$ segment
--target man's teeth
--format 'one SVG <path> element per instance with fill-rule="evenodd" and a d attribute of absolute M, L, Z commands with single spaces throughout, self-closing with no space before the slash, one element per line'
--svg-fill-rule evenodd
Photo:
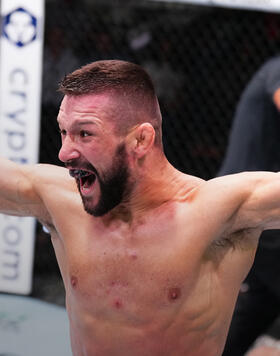
<path fill-rule="evenodd" d="M 89 172 L 81 170 L 79 172 L 79 177 L 81 178 L 87 175 L 89 175 Z"/>
<path fill-rule="evenodd" d="M 76 174 L 75 172 L 77 171 L 75 170 L 70 169 L 69 172 L 70 176 L 75 178 Z"/>
<path fill-rule="evenodd" d="M 89 172 L 82 170 L 74 169 L 76 170 L 72 169 L 74 170 L 70 170 L 69 173 L 72 177 L 77 178 L 81 178 L 85 176 L 89 175 Z"/>

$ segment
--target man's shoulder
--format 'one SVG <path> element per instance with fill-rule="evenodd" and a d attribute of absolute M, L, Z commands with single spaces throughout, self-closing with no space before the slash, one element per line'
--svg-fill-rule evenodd
<path fill-rule="evenodd" d="M 189 207 L 205 217 L 209 221 L 215 222 L 221 224 L 227 223 L 235 214 L 253 191 L 257 181 L 261 178 L 262 175 L 256 172 L 256 174 L 249 172 L 240 173 L 223 176 L 204 181 L 197 185 L 189 194 L 187 198 L 187 203 L 190 203 Z"/>
<path fill-rule="evenodd" d="M 249 177 L 251 173 L 247 172 L 241 172 L 243 173 L 238 173 L 212 178 L 208 180 L 197 180 L 193 190 L 190 193 L 194 195 L 203 199 L 204 195 L 209 195 L 207 194 L 216 195 L 224 194 L 238 188 L 238 186 L 243 185 L 245 186 L 249 180 Z"/>
<path fill-rule="evenodd" d="M 263 175 L 269 174 L 272 172 L 250 171 L 245 171 L 243 172 L 235 173 L 221 176 L 210 179 L 204 182 L 200 187 L 206 190 L 212 190 L 213 188 L 217 188 L 222 189 L 221 194 L 226 192 L 224 189 L 231 190 L 239 189 L 241 187 L 251 186 L 255 182 L 261 179 Z"/>

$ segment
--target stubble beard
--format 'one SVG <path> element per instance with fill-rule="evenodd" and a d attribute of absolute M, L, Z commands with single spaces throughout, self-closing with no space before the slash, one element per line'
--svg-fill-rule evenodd
<path fill-rule="evenodd" d="M 102 176 L 102 178 L 98 172 L 96 172 L 96 179 L 98 180 L 100 188 L 100 196 L 99 200 L 96 205 L 93 205 L 92 198 L 83 196 L 81 193 L 79 183 L 78 188 L 81 196 L 84 208 L 87 213 L 95 217 L 101 217 L 109 212 L 123 201 L 128 196 L 131 189 L 131 184 L 129 181 L 130 176 L 128 164 L 127 159 L 127 155 L 124 144 L 120 144 L 116 149 L 115 154 L 113 158 L 113 163 L 112 167 L 105 172 Z"/>

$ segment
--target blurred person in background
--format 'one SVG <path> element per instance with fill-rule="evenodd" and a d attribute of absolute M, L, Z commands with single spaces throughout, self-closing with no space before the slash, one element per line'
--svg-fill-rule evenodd
<path fill-rule="evenodd" d="M 243 92 L 237 107 L 229 139 L 229 143 L 223 163 L 219 171 L 218 176 L 247 171 L 280 171 L 280 81 L 280 57 L 278 56 L 270 59 L 263 64 L 250 81 Z M 280 355 L 280 346 L 277 340 L 280 336 L 280 324 L 277 319 L 280 314 L 280 263 L 280 230 L 267 230 L 262 233 L 254 264 L 245 282 L 241 288 L 223 356 L 242 356 L 259 336 L 265 333 L 268 337 L 263 337 L 256 342 L 255 348 L 245 355 L 258 356 Z"/>

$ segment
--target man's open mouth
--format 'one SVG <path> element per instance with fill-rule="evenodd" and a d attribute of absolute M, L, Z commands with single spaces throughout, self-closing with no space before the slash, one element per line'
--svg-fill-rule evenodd
<path fill-rule="evenodd" d="M 70 169 L 69 172 L 70 176 L 74 177 L 79 183 L 81 189 L 86 190 L 90 189 L 95 181 L 96 179 L 96 174 L 90 171 L 79 169 Z"/>

